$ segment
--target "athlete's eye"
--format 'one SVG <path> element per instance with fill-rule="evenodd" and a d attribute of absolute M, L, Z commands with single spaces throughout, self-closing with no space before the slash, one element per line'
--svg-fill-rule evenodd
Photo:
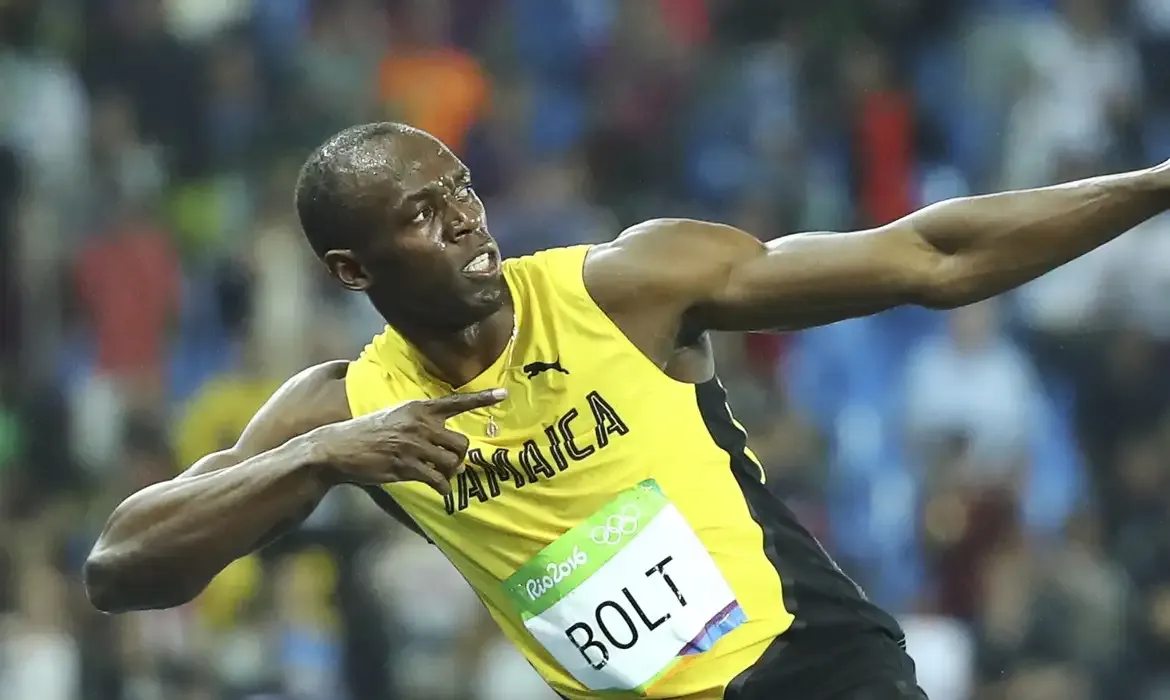
<path fill-rule="evenodd" d="M 426 204 L 418 211 L 412 219 L 410 223 L 417 224 L 425 223 L 433 217 L 434 213 L 434 208 Z"/>
<path fill-rule="evenodd" d="M 461 186 L 456 190 L 456 195 L 459 200 L 467 200 L 471 198 L 474 192 L 473 186 L 469 183 Z"/>

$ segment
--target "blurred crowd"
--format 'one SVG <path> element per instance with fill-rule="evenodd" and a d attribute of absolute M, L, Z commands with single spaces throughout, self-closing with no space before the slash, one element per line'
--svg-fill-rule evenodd
<path fill-rule="evenodd" d="M 504 253 L 517 256 L 549 246 L 606 240 L 644 217 L 693 216 L 729 222 L 765 239 L 796 231 L 876 226 L 945 197 L 1052 182 L 1160 161 L 1170 156 L 1170 0 L 0 0 L 0 698 L 7 700 L 543 700 L 551 694 L 492 629 L 473 594 L 433 548 L 403 532 L 358 492 L 335 492 L 297 534 L 232 566 L 195 602 L 175 610 L 105 618 L 87 607 L 77 572 L 109 509 L 127 494 L 233 442 L 252 413 L 291 372 L 322 359 L 353 356 L 381 324 L 360 298 L 337 292 L 301 240 L 290 202 L 298 163 L 326 135 L 355 122 L 395 118 L 434 132 L 470 165 Z M 877 601 L 900 614 L 925 687 L 934 700 L 1167 700 L 1170 691 L 1170 377 L 1170 219 L 1161 218 L 1013 294 L 947 314 L 907 309 L 788 336 L 718 337 L 721 372 L 776 489 Z"/>

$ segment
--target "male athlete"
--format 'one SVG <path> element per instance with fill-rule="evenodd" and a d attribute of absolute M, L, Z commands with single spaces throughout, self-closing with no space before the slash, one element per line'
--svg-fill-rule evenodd
<path fill-rule="evenodd" d="M 320 364 L 291 378 L 258 413 L 234 447 L 207 456 L 175 479 L 143 489 L 117 506 L 85 565 L 85 579 L 93 605 L 108 612 L 171 607 L 190 601 L 227 565 L 296 525 L 337 484 L 361 485 L 386 509 L 439 547 L 473 587 L 497 623 L 553 688 L 565 698 L 879 700 L 922 698 L 898 625 L 839 570 L 820 545 L 763 486 L 763 475 L 717 381 L 706 332 L 806 328 L 909 304 L 951 309 L 1002 293 L 1095 248 L 1170 205 L 1168 165 L 1048 188 L 945 201 L 882 228 L 851 233 L 792 235 L 767 243 L 728 226 L 687 220 L 654 220 L 635 226 L 607 244 L 557 249 L 501 262 L 466 167 L 436 138 L 408 126 L 386 123 L 356 126 L 333 136 L 308 158 L 297 185 L 296 208 L 309 242 L 341 285 L 366 295 L 389 324 L 355 361 Z"/>

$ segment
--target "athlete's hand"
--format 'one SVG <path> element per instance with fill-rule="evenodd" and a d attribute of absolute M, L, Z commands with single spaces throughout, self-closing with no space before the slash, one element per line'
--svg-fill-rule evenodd
<path fill-rule="evenodd" d="M 463 470 L 463 462 L 469 443 L 465 435 L 449 430 L 444 423 L 459 414 L 500 403 L 508 394 L 502 388 L 474 393 L 454 394 L 434 399 L 411 401 L 373 413 L 319 429 L 320 433 L 314 436 L 324 454 L 323 460 L 331 471 L 331 481 L 368 485 L 408 481 L 417 481 L 427 484 L 443 495 L 450 493 L 450 479 Z"/>

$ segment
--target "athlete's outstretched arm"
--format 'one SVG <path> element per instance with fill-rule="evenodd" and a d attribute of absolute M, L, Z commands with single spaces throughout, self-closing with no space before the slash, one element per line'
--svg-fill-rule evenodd
<path fill-rule="evenodd" d="M 612 242 L 592 250 L 585 266 L 586 285 L 598 303 L 625 329 L 652 327 L 651 334 L 671 334 L 670 324 L 692 330 L 743 330 L 798 329 L 872 313 L 905 303 L 949 309 L 999 294 L 1022 284 L 1101 245 L 1170 207 L 1170 168 L 1164 166 L 1044 188 L 948 200 L 926 208 L 882 228 L 848 233 L 791 235 L 764 243 L 732 227 L 688 220 L 653 220 L 632 228 Z"/>
<path fill-rule="evenodd" d="M 283 533 L 308 515 L 330 487 L 322 472 L 321 454 L 309 440 L 295 438 L 317 427 L 350 418 L 342 384 L 346 363 L 327 363 L 302 372 L 285 384 L 255 416 L 233 448 L 207 456 L 173 479 L 136 492 L 116 508 L 84 565 L 84 577 L 89 598 L 96 608 L 108 612 L 169 607 L 190 601 L 228 564 Z"/>

